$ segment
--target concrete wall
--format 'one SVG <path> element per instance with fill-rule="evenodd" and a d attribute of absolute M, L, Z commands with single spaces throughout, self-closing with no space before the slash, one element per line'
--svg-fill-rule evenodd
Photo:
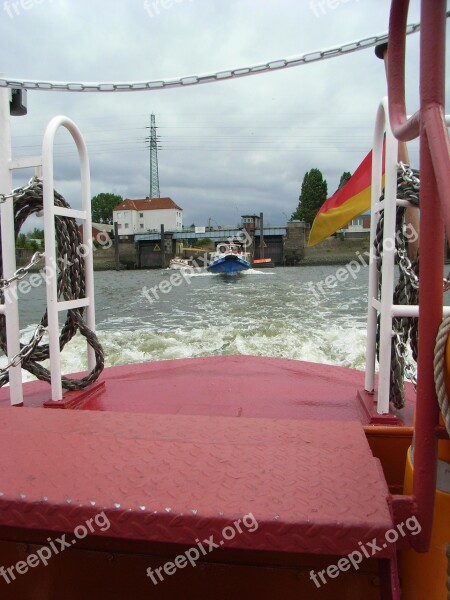
<path fill-rule="evenodd" d="M 307 235 L 309 233 L 304 222 L 298 221 L 295 221 L 287 223 L 287 235 L 284 244 L 284 264 L 288 266 L 294 266 L 300 263 L 304 258 Z"/>

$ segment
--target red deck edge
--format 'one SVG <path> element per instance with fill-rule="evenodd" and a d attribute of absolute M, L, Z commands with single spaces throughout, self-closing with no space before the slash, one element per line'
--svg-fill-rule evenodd
<path fill-rule="evenodd" d="M 95 385 L 84 392 L 66 392 L 61 402 L 49 401 L 50 387 L 47 383 L 36 381 L 27 383 L 24 388 L 24 406 L 31 407 L 67 408 L 82 410 L 139 412 L 149 413 L 299 419 L 355 420 L 365 425 L 400 425 L 411 426 L 414 406 L 414 393 L 411 384 L 406 384 L 406 408 L 386 415 L 377 415 L 373 395 L 363 391 L 364 372 L 341 367 L 286 359 L 240 355 L 171 360 L 110 367 L 106 368 Z M 0 408 L 9 408 L 9 388 L 3 388 L 0 392 Z"/>

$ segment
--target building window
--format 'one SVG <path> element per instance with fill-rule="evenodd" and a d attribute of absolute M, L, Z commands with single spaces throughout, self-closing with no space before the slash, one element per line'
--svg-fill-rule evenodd
<path fill-rule="evenodd" d="M 122 214 L 121 212 L 117 212 L 116 215 L 117 219 L 121 219 L 122 215 Z"/>
<path fill-rule="evenodd" d="M 143 218 L 144 217 L 144 213 L 142 212 L 140 212 L 139 215 L 140 218 Z"/>
<path fill-rule="evenodd" d="M 124 226 L 126 229 L 129 228 L 129 224 L 127 223 L 126 222 Z"/>
<path fill-rule="evenodd" d="M 142 229 L 144 228 L 144 224 L 141 223 L 140 226 L 141 230 Z"/>

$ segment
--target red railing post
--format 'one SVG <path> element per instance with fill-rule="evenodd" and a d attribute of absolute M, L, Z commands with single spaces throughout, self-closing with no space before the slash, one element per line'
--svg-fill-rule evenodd
<path fill-rule="evenodd" d="M 415 432 L 413 496 L 417 506 L 417 517 L 421 526 L 421 533 L 414 538 L 414 548 L 419 551 L 428 551 L 432 528 L 436 481 L 437 441 L 436 430 L 438 422 L 439 410 L 435 392 L 433 364 L 435 339 L 442 316 L 443 292 L 444 216 L 447 230 L 450 234 L 450 163 L 448 138 L 444 117 L 445 85 L 445 46 L 446 0 L 422 0 L 421 10 L 420 91 L 420 111 L 407 121 L 405 101 L 405 35 L 409 0 L 393 0 L 391 10 L 389 40 L 389 63 L 388 84 L 390 120 L 394 134 L 399 140 L 408 141 L 420 135 L 421 201 L 420 233 L 419 345 L 418 376 Z"/>

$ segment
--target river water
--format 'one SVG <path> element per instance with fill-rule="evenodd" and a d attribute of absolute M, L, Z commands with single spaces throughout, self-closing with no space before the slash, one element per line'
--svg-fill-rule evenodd
<path fill-rule="evenodd" d="M 180 273 L 172 286 L 170 279 L 176 272 L 169 270 L 95 272 L 97 332 L 105 351 L 107 365 L 215 355 L 245 354 L 280 357 L 346 366 L 363 369 L 365 356 L 368 269 L 363 267 L 354 277 L 347 274 L 347 279 L 331 288 L 315 286 L 340 267 L 329 266 L 279 268 L 249 271 L 233 276 L 198 273 L 182 278 Z M 45 289 L 43 285 L 20 297 L 20 311 L 23 342 L 28 340 L 43 314 Z M 86 368 L 84 339 L 77 335 L 62 352 L 63 373 L 77 372 Z"/>

